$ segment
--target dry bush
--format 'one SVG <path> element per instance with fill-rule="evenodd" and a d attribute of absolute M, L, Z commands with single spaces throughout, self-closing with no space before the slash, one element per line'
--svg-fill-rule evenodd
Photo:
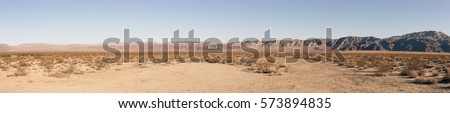
<path fill-rule="evenodd" d="M 418 76 L 417 72 L 416 72 L 412 70 L 405 70 L 407 69 L 403 70 L 400 74 L 400 76 L 409 76 L 411 78 L 417 78 Z"/>
<path fill-rule="evenodd" d="M 30 62 L 29 64 L 27 60 L 21 60 L 17 62 L 17 66 L 21 67 L 26 66 L 31 66 Z"/>
<path fill-rule="evenodd" d="M 65 61 L 63 57 L 58 57 L 53 60 L 57 63 L 64 63 Z"/>
<path fill-rule="evenodd" d="M 21 76 L 25 76 L 29 73 L 26 72 L 26 68 L 24 67 L 20 67 L 16 68 L 16 70 L 14 72 L 14 74 L 6 76 L 9 77 L 16 76 L 14 77 Z"/>
<path fill-rule="evenodd" d="M 446 74 L 440 81 L 440 83 L 450 83 L 450 74 Z"/>
<path fill-rule="evenodd" d="M 346 67 L 349 68 L 355 68 L 356 67 L 356 63 L 352 61 L 350 61 L 350 62 L 345 64 Z"/>
<path fill-rule="evenodd" d="M 50 70 L 54 68 L 54 66 L 53 61 L 49 60 L 41 60 L 39 64 L 41 66 L 45 67 L 45 69 Z"/>
<path fill-rule="evenodd" d="M 188 59 L 189 62 L 199 63 L 201 60 L 201 58 L 191 58 L 193 59 L 189 58 Z"/>
<path fill-rule="evenodd" d="M 96 61 L 94 65 L 96 70 L 101 70 L 107 66 L 107 64 L 101 61 Z"/>
<path fill-rule="evenodd" d="M 7 63 L 3 63 L 3 61 L 0 65 L 0 67 L 2 70 L 3 71 L 8 71 L 9 69 L 9 64 Z"/>
<path fill-rule="evenodd" d="M 314 55 L 311 59 L 315 61 L 321 61 L 325 60 L 325 56 L 320 54 L 315 54 L 317 55 Z"/>
<path fill-rule="evenodd" d="M 186 62 L 186 58 L 180 56 L 176 56 L 175 59 L 177 62 L 181 63 L 185 63 Z"/>
<path fill-rule="evenodd" d="M 407 69 L 414 70 L 418 70 L 423 66 L 423 62 L 419 61 L 412 61 L 408 62 L 408 64 L 406 66 Z"/>
<path fill-rule="evenodd" d="M 239 61 L 243 64 L 247 66 L 249 66 L 257 62 L 258 60 L 258 58 L 248 57 L 241 57 Z"/>
<path fill-rule="evenodd" d="M 232 58 L 232 60 L 233 63 L 231 64 L 236 65 L 242 65 L 241 60 L 240 62 L 240 57 L 236 57 Z"/>
<path fill-rule="evenodd" d="M 359 70 L 363 70 L 368 68 L 368 65 L 371 63 L 365 60 L 359 60 L 355 62 L 357 63 L 356 64 L 359 68 Z"/>
<path fill-rule="evenodd" d="M 437 84 L 438 82 L 438 80 L 431 78 L 418 78 L 414 80 L 413 83 L 420 84 Z"/>
<path fill-rule="evenodd" d="M 61 71 L 61 73 L 66 74 L 82 74 L 84 73 L 80 70 L 78 68 L 76 65 L 78 63 L 71 63 L 65 70 Z"/>
<path fill-rule="evenodd" d="M 168 58 L 159 58 L 161 59 L 157 58 L 153 58 L 155 59 L 150 59 L 150 61 L 157 64 L 162 63 L 168 63 L 169 62 Z"/>
<path fill-rule="evenodd" d="M 48 75 L 49 77 L 62 78 L 67 78 L 70 76 L 61 72 L 54 72 L 56 73 L 52 73 Z"/>
<path fill-rule="evenodd" d="M 212 58 L 210 57 L 206 57 L 204 58 L 205 62 L 212 63 L 218 63 L 223 59 L 219 56 L 217 56 Z"/>
<path fill-rule="evenodd" d="M 118 65 L 122 65 L 123 64 L 123 60 L 121 59 L 120 59 L 114 64 Z"/>
<path fill-rule="evenodd" d="M 384 77 L 388 76 L 388 73 L 381 72 L 377 71 L 378 72 L 375 72 L 374 76 Z"/>
<path fill-rule="evenodd" d="M 434 65 L 427 63 L 429 64 L 424 64 L 423 67 L 426 68 L 433 68 L 434 66 Z"/>
<path fill-rule="evenodd" d="M 375 76 L 387 76 L 389 72 L 390 73 L 392 71 L 393 67 L 392 63 L 384 62 L 380 63 L 377 65 L 377 72 L 376 70 Z"/>
<path fill-rule="evenodd" d="M 423 69 L 419 71 L 418 74 L 420 76 L 425 76 L 427 71 Z"/>
<path fill-rule="evenodd" d="M 279 73 L 279 69 L 280 67 L 276 65 L 278 64 L 272 63 L 267 62 L 263 60 L 261 61 L 260 61 L 252 65 L 251 66 L 251 67 L 247 69 L 256 73 Z"/>
<path fill-rule="evenodd" d="M 448 74 L 450 73 L 450 68 L 444 68 L 444 72 Z"/>
<path fill-rule="evenodd" d="M 441 74 L 438 72 L 434 72 L 433 71 L 432 76 L 439 76 Z"/>

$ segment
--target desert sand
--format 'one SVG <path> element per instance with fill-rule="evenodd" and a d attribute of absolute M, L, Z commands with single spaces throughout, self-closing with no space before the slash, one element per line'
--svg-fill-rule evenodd
<path fill-rule="evenodd" d="M 249 72 L 244 65 L 235 65 L 212 63 L 201 62 L 199 63 L 181 63 L 159 64 L 151 64 L 137 65 L 137 63 L 127 63 L 119 65 L 114 65 L 106 69 L 98 71 L 87 71 L 83 74 L 71 74 L 70 76 L 59 78 L 46 76 L 45 72 L 37 67 L 29 67 L 29 72 L 27 76 L 21 76 L 5 77 L 14 71 L 4 71 L 0 73 L 0 92 L 5 93 L 99 93 L 186 93 L 276 93 L 280 92 L 287 93 L 326 93 L 330 92 L 335 93 L 384 92 L 450 92 L 449 87 L 450 85 L 444 84 L 424 85 L 411 83 L 414 79 L 400 76 L 395 76 L 377 77 L 371 76 L 375 70 L 368 69 L 363 71 L 353 68 L 346 68 L 330 63 L 319 63 L 311 64 L 300 62 L 293 64 L 287 64 L 286 72 L 280 75 Z M 389 74 L 396 74 L 394 72 Z"/>

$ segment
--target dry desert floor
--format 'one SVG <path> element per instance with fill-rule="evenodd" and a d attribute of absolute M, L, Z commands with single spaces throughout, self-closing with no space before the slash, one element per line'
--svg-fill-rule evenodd
<path fill-rule="evenodd" d="M 56 92 L 61 93 L 73 92 L 78 93 L 108 93 L 112 92 L 123 93 L 149 93 L 147 92 L 168 93 L 189 92 L 196 93 L 266 93 L 278 92 L 291 93 L 325 93 L 329 92 L 334 93 L 385 92 L 450 92 L 450 85 L 446 84 L 435 84 L 431 85 L 417 84 L 412 83 L 414 79 L 400 76 L 394 76 L 376 77 L 372 76 L 374 70 L 360 70 L 353 68 L 346 68 L 330 63 L 323 63 L 309 64 L 302 62 L 288 65 L 287 71 L 281 75 L 277 75 L 249 72 L 245 66 L 201 62 L 199 63 L 183 63 L 161 64 L 148 64 L 137 66 L 133 63 L 111 66 L 110 68 L 99 71 L 88 71 L 83 74 L 77 75 L 70 75 L 70 77 L 59 78 L 44 76 L 46 74 L 38 69 L 30 68 L 27 76 L 22 76 L 6 77 L 10 72 L 0 72 L 0 93 L 20 93 L 24 92 L 41 93 L 52 93 Z"/>

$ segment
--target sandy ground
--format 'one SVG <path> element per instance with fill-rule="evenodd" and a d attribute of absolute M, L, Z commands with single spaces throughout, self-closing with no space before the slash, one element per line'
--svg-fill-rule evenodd
<path fill-rule="evenodd" d="M 218 92 L 231 93 L 245 92 L 248 93 L 270 93 L 274 92 L 297 93 L 318 93 L 327 92 L 338 93 L 355 92 L 355 93 L 364 92 L 450 92 L 450 84 L 423 85 L 410 83 L 413 79 L 397 76 L 377 77 L 371 76 L 370 69 L 366 71 L 359 71 L 353 68 L 347 68 L 325 63 L 311 64 L 301 63 L 289 64 L 288 72 L 277 76 L 270 76 L 267 74 L 254 73 L 246 71 L 246 67 L 226 64 L 196 63 L 162 64 L 147 64 L 143 67 L 138 67 L 134 64 L 115 65 L 111 68 L 100 71 L 93 71 L 78 75 L 72 75 L 68 78 L 58 78 L 43 76 L 43 73 L 38 71 L 31 71 L 29 75 L 16 77 L 6 77 L 7 73 L 4 72 L 0 73 L 0 93 L 29 92 L 35 93 L 46 92 L 59 92 L 63 93 L 72 92 L 82 93 L 86 92 L 93 93 L 113 92 L 124 93 L 135 93 L 158 92 L 165 93 L 182 92 L 205 93 L 214 93 Z"/>

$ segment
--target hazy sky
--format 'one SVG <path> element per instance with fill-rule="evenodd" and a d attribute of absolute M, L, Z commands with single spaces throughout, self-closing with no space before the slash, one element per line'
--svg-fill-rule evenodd
<path fill-rule="evenodd" d="M 24 1 L 20 0 L 0 0 L 0 42 L 14 45 L 24 43 L 46 43 L 61 44 L 84 43 L 102 43 L 104 39 L 111 37 L 123 39 L 123 29 L 131 29 L 131 36 L 143 39 L 151 37 L 157 40 L 161 38 L 171 38 L 174 30 L 179 29 L 182 37 L 186 37 L 189 30 L 195 29 L 195 36 L 203 40 L 210 37 L 216 37 L 224 40 L 234 37 L 246 38 L 251 37 L 262 38 L 265 30 L 271 29 L 273 38 L 297 38 L 304 39 L 312 37 L 325 37 L 325 27 L 333 27 L 333 38 L 345 36 L 374 36 L 384 38 L 391 36 L 420 31 L 431 30 L 442 31 L 450 34 L 450 0 L 188 0 L 163 0 L 159 1 L 145 0 L 31 0 Z"/>

